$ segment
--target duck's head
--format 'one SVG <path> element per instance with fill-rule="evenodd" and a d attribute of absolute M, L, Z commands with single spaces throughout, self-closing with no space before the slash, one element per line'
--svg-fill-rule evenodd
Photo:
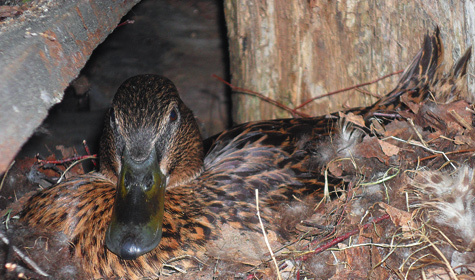
<path fill-rule="evenodd" d="M 186 107 L 179 97 L 176 88 L 172 82 L 166 78 L 155 75 L 140 75 L 128 79 L 119 88 L 113 100 L 112 106 L 106 118 L 104 131 L 101 141 L 101 172 L 117 181 L 117 191 L 113 213 L 106 235 L 106 246 L 114 253 L 124 259 L 133 259 L 154 249 L 161 241 L 164 210 L 165 189 L 191 180 L 201 173 L 203 162 L 203 151 L 202 140 L 195 120 L 191 110 Z"/>

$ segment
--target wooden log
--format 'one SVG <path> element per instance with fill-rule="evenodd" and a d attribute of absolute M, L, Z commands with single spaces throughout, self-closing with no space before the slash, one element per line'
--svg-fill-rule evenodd
<path fill-rule="evenodd" d="M 0 174 L 4 172 L 21 147 L 45 118 L 51 106 L 61 101 L 64 90 L 77 75 L 88 59 L 92 52 L 116 27 L 120 20 L 139 0 L 88 0 L 86 1 L 39 1 L 44 6 L 36 7 L 30 11 L 25 11 L 22 15 L 0 22 Z"/>
<path fill-rule="evenodd" d="M 471 43 L 475 30 L 473 18 L 475 4 L 469 1 L 452 1 L 446 0 L 424 1 L 362 1 L 340 0 L 336 1 L 318 0 L 257 0 L 241 1 L 225 0 L 225 12 L 229 41 L 231 82 L 236 86 L 259 92 L 292 108 L 311 98 L 372 80 L 405 68 L 421 46 L 424 34 L 434 31 L 435 26 L 440 26 L 448 61 L 458 58 Z M 353 90 L 317 100 L 302 108 L 304 112 L 310 115 L 321 115 L 348 107 L 368 105 L 374 102 L 377 98 L 364 92 L 382 95 L 390 91 L 395 85 L 398 79 L 397 75 L 389 79 L 362 88 L 365 92 Z M 255 97 L 236 93 L 232 96 L 234 121 L 239 123 L 253 120 L 290 117 L 288 113 Z M 468 76 L 471 90 L 474 84 L 470 74 Z M 469 72 L 473 72 L 473 62 Z"/>

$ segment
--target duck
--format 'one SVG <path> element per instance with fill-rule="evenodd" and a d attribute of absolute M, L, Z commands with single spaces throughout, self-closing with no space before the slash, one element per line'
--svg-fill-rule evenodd
<path fill-rule="evenodd" d="M 100 170 L 74 177 L 34 194 L 23 206 L 20 220 L 29 227 L 64 234 L 69 243 L 70 254 L 77 258 L 84 273 L 89 279 L 110 278 L 139 279 L 160 277 L 160 271 L 166 261 L 183 256 L 203 257 L 210 242 L 222 238 L 222 229 L 224 225 L 243 231 L 259 231 L 255 193 L 258 189 L 263 221 L 266 228 L 277 230 L 282 205 L 299 199 L 316 202 L 322 199 L 325 182 L 322 171 L 329 150 L 343 151 L 352 141 L 347 141 L 334 148 L 331 139 L 347 130 L 355 131 L 354 126 L 344 125 L 338 113 L 316 117 L 257 121 L 238 125 L 203 141 L 192 112 L 180 98 L 176 87 L 169 79 L 152 73 L 130 77 L 119 87 L 106 116 L 100 144 Z M 360 115 L 367 122 L 376 117 L 376 112 L 394 112 L 408 109 L 401 97 L 406 96 L 411 102 L 418 103 L 429 97 L 430 88 L 435 85 L 443 58 L 443 48 L 438 27 L 432 34 L 426 35 L 421 49 L 402 75 L 395 89 L 370 106 L 350 109 L 344 112 Z M 470 53 L 466 53 L 454 68 L 453 79 L 447 79 L 447 83 L 463 78 Z M 361 139 L 361 133 L 350 133 L 348 139 Z M 342 184 L 338 178 L 330 178 L 330 184 Z"/>

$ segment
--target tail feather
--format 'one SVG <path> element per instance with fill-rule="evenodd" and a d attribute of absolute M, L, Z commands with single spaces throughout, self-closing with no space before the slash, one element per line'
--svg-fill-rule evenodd
<path fill-rule="evenodd" d="M 439 28 L 437 27 L 432 35 L 427 34 L 424 39 L 423 47 L 419 51 L 413 59 L 410 65 L 404 71 L 395 89 L 394 89 L 384 97 L 371 106 L 372 111 L 386 110 L 384 111 L 395 110 L 403 106 L 403 104 L 400 99 L 405 93 L 411 102 L 418 103 L 426 99 L 428 96 L 430 84 L 438 79 L 443 58 L 444 50 Z"/>
<path fill-rule="evenodd" d="M 387 97 L 403 93 L 407 90 L 413 89 L 419 86 L 429 83 L 436 77 L 444 56 L 444 49 L 440 34 L 439 28 L 437 27 L 432 35 L 426 34 L 423 45 L 409 66 L 405 70 L 398 83 L 397 87 L 387 95 Z"/>
<path fill-rule="evenodd" d="M 457 79 L 462 77 L 466 75 L 467 72 L 468 62 L 470 60 L 471 56 L 471 47 L 469 47 L 465 52 L 464 54 L 457 62 L 453 67 L 452 69 L 453 77 Z"/>
<path fill-rule="evenodd" d="M 436 94 L 437 101 L 441 103 L 448 103 L 457 100 L 465 98 L 466 99 L 471 99 L 468 95 L 467 84 L 466 86 L 467 81 L 465 78 L 467 71 L 468 63 L 471 57 L 471 46 L 465 52 L 458 60 L 453 66 L 449 72 L 442 78 L 433 86 L 433 90 Z"/>
<path fill-rule="evenodd" d="M 366 112 L 363 112 L 365 117 L 370 117 L 374 112 L 381 111 L 386 112 L 406 108 L 405 102 L 420 103 L 427 99 L 434 92 L 439 102 L 449 102 L 461 98 L 462 93 L 466 91 L 466 81 L 465 76 L 467 72 L 468 62 L 471 56 L 471 49 L 470 47 L 446 75 L 443 72 L 444 48 L 440 34 L 440 30 L 437 26 L 433 33 L 425 36 L 423 45 L 410 64 L 403 73 L 395 89 L 368 108 Z M 404 102 L 400 99 L 404 95 Z"/>

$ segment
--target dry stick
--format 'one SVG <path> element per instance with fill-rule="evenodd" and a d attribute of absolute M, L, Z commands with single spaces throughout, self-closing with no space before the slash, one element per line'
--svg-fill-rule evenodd
<path fill-rule="evenodd" d="M 0 233 L 0 238 L 6 245 L 10 245 L 10 246 L 17 255 L 27 264 L 31 266 L 36 273 L 40 275 L 45 277 L 49 277 L 49 275 L 45 272 L 32 260 L 21 251 L 15 246 L 10 244 L 10 242 L 6 236 L 1 232 Z"/>
<path fill-rule="evenodd" d="M 136 22 L 133 20 L 125 20 L 125 21 L 117 25 L 116 28 L 129 24 L 133 24 Z"/>
<path fill-rule="evenodd" d="M 364 90 L 360 88 L 355 88 L 355 90 L 361 93 L 372 96 L 379 99 L 383 96 L 381 96 L 377 94 L 375 94 L 371 92 Z"/>
<path fill-rule="evenodd" d="M 451 278 L 456 280 L 458 279 L 453 269 L 447 259 L 437 246 L 431 242 L 427 236 L 423 235 L 422 236 L 434 249 L 439 255 L 442 259 L 448 270 L 448 272 Z"/>
<path fill-rule="evenodd" d="M 242 88 L 233 85 L 222 78 L 214 74 L 212 76 L 230 87 L 234 91 L 243 93 L 253 95 L 259 98 L 280 108 L 286 111 L 287 111 L 293 115 L 297 115 L 301 117 L 306 118 L 310 117 L 310 115 L 296 111 L 281 103 L 267 97 L 257 92 Z"/>
<path fill-rule="evenodd" d="M 426 142 L 424 140 L 422 136 L 415 126 L 413 121 L 412 118 L 408 118 L 407 120 L 419 139 L 423 146 L 427 148 L 428 146 Z"/>
<path fill-rule="evenodd" d="M 301 260 L 303 261 L 307 259 L 312 255 L 314 255 L 326 250 L 331 247 L 347 239 L 352 236 L 357 234 L 360 232 L 361 228 L 359 228 L 345 234 L 336 238 L 329 242 L 319 247 L 311 253 L 301 257 L 296 260 Z M 382 221 L 387 219 L 390 217 L 389 214 L 386 214 L 369 222 L 362 226 L 362 229 L 366 229 L 371 226 Z"/>
<path fill-rule="evenodd" d="M 282 280 L 279 269 L 278 265 L 273 252 L 269 243 L 265 230 L 260 214 L 259 207 L 259 200 L 258 189 L 255 189 L 256 199 L 256 204 L 257 214 L 262 231 L 264 236 L 265 242 L 272 258 L 274 263 L 277 275 L 279 280 Z"/>
<path fill-rule="evenodd" d="M 90 155 L 89 157 L 85 157 L 79 160 L 78 160 L 73 163 L 68 167 L 67 167 L 61 175 L 57 182 L 55 183 L 59 184 L 65 176 L 68 171 L 70 170 L 76 165 L 90 158 Z"/>
<path fill-rule="evenodd" d="M 466 121 L 454 110 L 450 110 L 449 113 L 450 114 L 455 118 L 458 123 L 462 125 L 465 129 L 469 131 L 472 130 L 472 125 Z"/>
<path fill-rule="evenodd" d="M 39 163 L 46 164 L 63 164 L 69 162 L 81 160 L 86 159 L 93 159 L 97 158 L 97 154 L 92 154 L 94 155 L 88 155 L 72 157 L 61 160 L 46 160 L 38 159 Z"/>
<path fill-rule="evenodd" d="M 382 140 L 390 138 L 391 139 L 412 145 L 420 147 L 435 154 L 439 154 L 443 155 L 446 160 L 454 169 L 455 170 L 457 169 L 450 159 L 448 158 L 446 153 L 444 152 L 435 150 L 421 144 L 416 141 L 412 140 L 409 140 L 407 141 L 394 136 L 390 136 L 385 138 Z"/>
<path fill-rule="evenodd" d="M 0 183 L 0 190 L 2 189 L 6 178 L 7 178 L 8 173 L 12 167 L 15 163 L 15 160 L 13 160 L 10 164 L 9 166 L 3 175 L 3 177 Z"/>
<path fill-rule="evenodd" d="M 331 92 L 313 98 L 306 101 L 300 105 L 294 108 L 294 110 L 297 110 L 303 107 L 314 100 L 329 96 L 346 91 L 369 85 L 380 81 L 391 76 L 402 73 L 405 70 L 401 70 L 396 72 L 391 73 L 372 81 L 360 84 L 346 88 Z"/>
<path fill-rule="evenodd" d="M 445 155 L 457 154 L 460 153 L 468 153 L 475 152 L 475 149 L 464 149 L 460 150 L 448 152 L 445 152 Z M 418 160 L 422 161 L 434 158 L 443 155 L 441 154 L 435 154 L 425 157 L 421 158 Z"/>
<path fill-rule="evenodd" d="M 235 86 L 230 83 L 226 81 L 222 78 L 214 74 L 212 76 L 228 86 L 235 91 L 247 94 L 253 95 L 284 110 L 287 111 L 293 115 L 298 115 L 301 117 L 309 117 L 311 116 L 304 113 L 296 111 L 311 102 L 317 99 L 354 89 L 375 83 L 386 78 L 404 72 L 402 70 L 395 72 L 391 73 L 372 81 L 342 89 L 324 94 L 308 100 L 302 104 L 298 106 L 293 109 L 281 103 L 267 97 L 257 92 Z"/>
<path fill-rule="evenodd" d="M 86 140 L 83 140 L 83 145 L 87 155 L 92 155 L 88 146 Z M 97 167 L 97 164 L 95 160 L 93 159 L 91 160 L 94 166 Z"/>

